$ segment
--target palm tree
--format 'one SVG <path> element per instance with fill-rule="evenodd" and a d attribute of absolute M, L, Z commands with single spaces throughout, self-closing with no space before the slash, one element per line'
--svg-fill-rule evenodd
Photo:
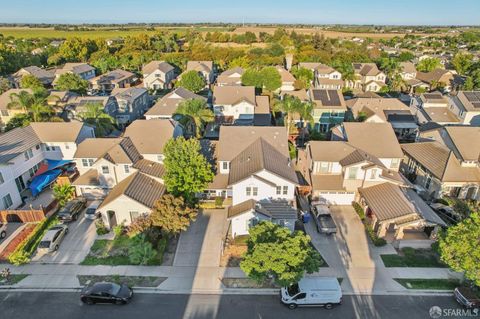
<path fill-rule="evenodd" d="M 22 90 L 18 93 L 12 93 L 10 94 L 10 98 L 11 102 L 9 103 L 8 103 L 7 107 L 11 109 L 19 109 L 23 110 L 27 114 L 32 103 L 33 95 L 27 91 Z"/>
<path fill-rule="evenodd" d="M 179 105 L 176 112 L 177 115 L 181 115 L 185 118 L 187 122 L 195 126 L 196 137 L 199 138 L 201 137 L 201 132 L 205 123 L 212 122 L 214 119 L 214 115 L 212 111 L 206 107 L 206 101 L 199 99 L 191 99 L 181 102 Z"/>
<path fill-rule="evenodd" d="M 288 134 L 290 134 L 290 128 L 293 121 L 293 116 L 296 112 L 298 115 L 302 111 L 303 105 L 299 98 L 289 95 L 285 95 L 283 100 L 278 100 L 274 105 L 274 112 L 282 111 L 285 115 L 285 119 L 284 123 L 287 129 Z"/>
<path fill-rule="evenodd" d="M 53 196 L 57 201 L 59 206 L 62 207 L 70 200 L 73 199 L 75 192 L 75 188 L 69 184 L 55 184 L 53 188 Z"/>
<path fill-rule="evenodd" d="M 10 96 L 11 101 L 8 105 L 8 108 L 17 109 L 21 109 L 27 114 L 29 114 L 33 122 L 39 122 L 45 119 L 45 116 L 51 116 L 53 112 L 52 107 L 47 103 L 49 94 L 46 90 L 36 90 L 33 94 L 26 91 L 21 91 L 18 93 L 12 93 Z"/>
<path fill-rule="evenodd" d="M 312 115 L 314 107 L 314 103 L 309 101 L 310 102 L 303 102 L 298 112 L 301 118 L 302 122 L 302 129 L 301 134 L 302 138 L 302 142 L 304 142 L 305 138 L 305 133 L 307 129 L 307 123 L 309 123 L 313 128 L 314 120 Z"/>
<path fill-rule="evenodd" d="M 98 103 L 86 103 L 84 111 L 80 112 L 79 117 L 86 123 L 95 127 L 95 133 L 97 137 L 102 137 L 106 135 L 113 130 L 115 121 L 110 115 L 105 112 L 102 104 Z"/>

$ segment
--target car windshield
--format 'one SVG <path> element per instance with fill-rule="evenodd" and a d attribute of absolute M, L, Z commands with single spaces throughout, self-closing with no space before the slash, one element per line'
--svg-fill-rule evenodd
<path fill-rule="evenodd" d="M 297 294 L 299 292 L 299 288 L 298 284 L 294 284 L 289 286 L 288 285 L 287 289 L 289 296 L 293 296 Z"/>
<path fill-rule="evenodd" d="M 116 296 L 119 292 L 121 288 L 121 286 L 117 284 L 113 283 L 112 282 L 111 287 L 109 291 L 108 290 L 109 294 Z"/>
<path fill-rule="evenodd" d="M 39 244 L 39 248 L 48 248 L 50 247 L 50 243 L 52 242 L 48 241 L 41 241 Z"/>
<path fill-rule="evenodd" d="M 96 209 L 94 208 L 89 208 L 86 210 L 86 214 L 90 214 L 93 215 L 95 213 Z"/>

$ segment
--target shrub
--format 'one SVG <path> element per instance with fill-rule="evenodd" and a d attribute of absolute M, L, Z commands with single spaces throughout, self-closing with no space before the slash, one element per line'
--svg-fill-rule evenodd
<path fill-rule="evenodd" d="M 378 247 L 386 245 L 387 242 L 382 238 L 379 238 L 371 225 L 367 222 L 365 218 L 366 218 L 364 210 L 359 203 L 356 202 L 352 202 L 352 205 L 357 214 L 358 214 L 364 225 L 365 229 L 373 244 Z"/>
<path fill-rule="evenodd" d="M 150 261 L 154 259 L 157 253 L 154 249 L 152 244 L 146 240 L 146 236 L 142 234 L 134 238 L 130 241 L 128 249 L 128 253 L 129 259 L 132 264 L 141 265 L 146 265 L 150 263 Z"/>
<path fill-rule="evenodd" d="M 126 233 L 128 237 L 134 237 L 149 230 L 152 226 L 152 222 L 150 216 L 147 214 L 143 214 L 138 217 L 134 219 L 130 225 L 126 228 Z"/>
<path fill-rule="evenodd" d="M 359 203 L 355 202 L 353 202 L 352 205 L 354 209 L 359 216 L 362 221 L 365 219 L 365 214 L 364 210 Z"/>
<path fill-rule="evenodd" d="M 434 202 L 436 203 L 438 203 L 448 206 L 451 204 L 448 201 L 442 198 L 438 198 L 440 199 L 435 199 Z"/>
<path fill-rule="evenodd" d="M 224 199 L 221 197 L 216 197 L 215 200 L 215 207 L 219 208 L 223 207 L 223 203 Z"/>
<path fill-rule="evenodd" d="M 104 222 L 102 218 L 95 220 L 95 223 L 97 235 L 104 235 L 108 233 L 109 231 L 106 227 Z"/>
<path fill-rule="evenodd" d="M 115 235 L 115 237 L 118 237 L 125 233 L 125 227 L 123 223 L 120 224 L 113 227 L 113 231 Z"/>

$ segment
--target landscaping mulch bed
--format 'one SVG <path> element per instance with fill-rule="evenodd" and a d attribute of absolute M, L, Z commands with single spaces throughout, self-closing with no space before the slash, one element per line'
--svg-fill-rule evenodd
<path fill-rule="evenodd" d="M 225 287 L 228 288 L 258 288 L 256 289 L 265 288 L 281 288 L 275 284 L 271 282 L 259 283 L 253 280 L 246 278 L 222 278 L 222 282 Z"/>
<path fill-rule="evenodd" d="M 0 279 L 0 286 L 8 286 L 13 285 L 19 282 L 24 279 L 29 275 L 25 274 L 12 274 L 6 279 Z"/>
<path fill-rule="evenodd" d="M 35 228 L 37 224 L 27 224 L 9 243 L 1 253 L 0 251 L 0 262 L 8 262 L 8 258 L 11 253 L 14 252 L 18 245 L 22 243 L 32 232 Z"/>
<path fill-rule="evenodd" d="M 403 286 L 408 289 L 431 290 L 441 290 L 452 291 L 461 284 L 460 281 L 453 279 L 401 279 L 397 278 L 393 279 Z"/>
<path fill-rule="evenodd" d="M 110 275 L 106 276 L 86 275 L 78 275 L 77 277 L 81 285 L 83 286 L 99 282 L 114 282 L 118 284 L 125 284 L 130 287 L 157 287 L 168 278 L 164 277 L 144 276 L 130 276 Z"/>
<path fill-rule="evenodd" d="M 247 246 L 243 245 L 229 245 L 225 250 L 220 260 L 220 267 L 238 267 L 240 266 L 240 262 L 243 260 L 242 256 L 247 250 Z"/>
<path fill-rule="evenodd" d="M 391 254 L 381 255 L 382 260 L 386 268 L 387 267 L 421 267 L 442 268 L 446 268 L 447 266 L 439 260 L 439 258 L 436 252 L 430 249 L 419 249 L 405 248 L 401 250 L 400 249 L 399 254 Z"/>

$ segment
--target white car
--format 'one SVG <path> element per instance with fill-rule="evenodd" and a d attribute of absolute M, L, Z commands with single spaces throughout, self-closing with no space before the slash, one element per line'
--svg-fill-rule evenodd
<path fill-rule="evenodd" d="M 61 242 L 62 242 L 65 236 L 68 232 L 68 226 L 64 224 L 58 224 L 58 225 L 51 227 L 46 233 L 40 242 L 38 247 L 38 251 L 42 253 L 47 253 L 57 251 Z"/>
<path fill-rule="evenodd" d="M 4 224 L 0 223 L 0 239 L 4 239 L 5 238 L 7 234 L 6 232 L 7 228 L 6 224 Z"/>
<path fill-rule="evenodd" d="M 93 220 L 99 218 L 100 214 L 97 210 L 101 203 L 101 201 L 94 201 L 90 204 L 89 204 L 86 210 L 85 214 L 85 218 Z"/>

